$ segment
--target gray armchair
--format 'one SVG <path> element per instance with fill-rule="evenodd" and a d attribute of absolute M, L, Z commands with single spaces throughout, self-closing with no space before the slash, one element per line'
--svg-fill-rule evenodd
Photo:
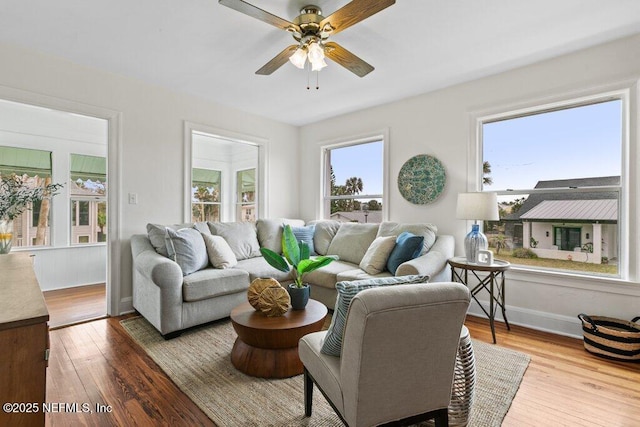
<path fill-rule="evenodd" d="M 388 286 L 363 290 L 353 298 L 347 315 L 341 357 L 329 356 L 320 352 L 326 331 L 306 335 L 299 342 L 299 355 L 305 369 L 305 414 L 310 417 L 314 382 L 345 424 L 351 427 L 412 424 L 434 418 L 437 426 L 448 426 L 448 415 L 457 349 L 461 330 L 470 300 L 469 290 L 459 283 L 445 282 L 440 283 Z"/>

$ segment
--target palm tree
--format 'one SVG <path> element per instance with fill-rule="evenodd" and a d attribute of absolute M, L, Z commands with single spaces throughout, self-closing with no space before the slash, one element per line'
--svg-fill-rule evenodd
<path fill-rule="evenodd" d="M 489 162 L 484 160 L 483 165 L 483 185 L 492 185 L 493 181 L 491 177 L 490 178 L 491 170 L 491 166 Z"/>
<path fill-rule="evenodd" d="M 491 237 L 491 242 L 496 249 L 496 254 L 499 254 L 501 249 L 503 249 L 507 247 L 507 239 L 505 235 L 503 234 L 498 234 Z"/>
<path fill-rule="evenodd" d="M 357 177 L 352 177 L 347 179 L 345 185 L 347 193 L 348 194 L 359 194 L 363 189 L 363 183 L 361 178 Z"/>
<path fill-rule="evenodd" d="M 357 177 L 351 177 L 346 180 L 345 184 L 345 188 L 346 194 L 352 195 L 359 194 L 363 189 L 363 183 L 361 178 Z M 355 208 L 355 204 L 353 199 L 348 201 L 348 211 L 353 211 Z"/>

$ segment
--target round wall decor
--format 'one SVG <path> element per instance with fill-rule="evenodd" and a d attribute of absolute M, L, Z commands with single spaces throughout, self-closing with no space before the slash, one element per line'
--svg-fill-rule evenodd
<path fill-rule="evenodd" d="M 446 182 L 446 175 L 444 167 L 440 161 L 433 156 L 425 155 L 416 155 L 408 160 L 401 168 L 398 177 L 398 188 L 402 196 L 408 201 L 415 204 L 428 204 L 436 200 L 444 190 Z"/>

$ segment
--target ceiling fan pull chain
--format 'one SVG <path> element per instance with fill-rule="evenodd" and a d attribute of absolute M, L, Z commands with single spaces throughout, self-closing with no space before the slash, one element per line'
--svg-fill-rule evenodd
<path fill-rule="evenodd" d="M 311 72 L 310 65 L 304 68 L 308 69 L 307 70 L 307 90 L 310 90 L 310 74 Z"/>
<path fill-rule="evenodd" d="M 319 88 L 319 71 L 316 71 L 316 90 L 320 89 Z"/>

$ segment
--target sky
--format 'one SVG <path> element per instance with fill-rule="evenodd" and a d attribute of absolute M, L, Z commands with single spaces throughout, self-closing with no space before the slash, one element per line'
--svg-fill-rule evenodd
<path fill-rule="evenodd" d="M 382 178 L 383 162 L 383 145 L 381 140 L 380 142 L 361 144 L 333 149 L 331 151 L 331 162 L 336 179 L 336 185 L 344 185 L 347 179 L 351 177 L 360 177 L 363 182 L 363 190 L 361 194 L 382 194 L 383 190 Z"/>
<path fill-rule="evenodd" d="M 526 189 L 533 188 L 539 180 L 548 180 L 621 175 L 622 104 L 620 100 L 616 100 L 597 104 L 496 122 L 483 125 L 483 159 L 490 162 L 493 185 L 483 187 L 487 190 Z"/>

